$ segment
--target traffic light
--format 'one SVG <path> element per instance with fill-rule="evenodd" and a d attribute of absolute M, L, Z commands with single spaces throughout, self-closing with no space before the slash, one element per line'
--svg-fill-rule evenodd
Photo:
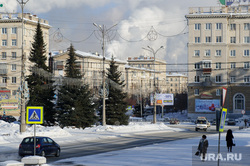
<path fill-rule="evenodd" d="M 3 7 L 3 4 L 0 4 L 0 7 Z"/>

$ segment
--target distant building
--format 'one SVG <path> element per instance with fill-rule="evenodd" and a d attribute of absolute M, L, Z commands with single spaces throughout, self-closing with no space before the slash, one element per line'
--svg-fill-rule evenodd
<path fill-rule="evenodd" d="M 0 114 L 13 115 L 17 116 L 20 115 L 18 104 L 19 94 L 18 90 L 20 86 L 21 80 L 21 71 L 22 37 L 22 14 L 10 13 L 1 13 L 0 16 L 0 103 L 1 107 Z M 49 32 L 50 26 L 47 20 L 40 19 L 36 15 L 32 15 L 28 13 L 24 13 L 24 44 L 25 66 L 25 74 L 27 75 L 29 72 L 29 68 L 31 64 L 29 63 L 28 59 L 32 42 L 33 42 L 35 31 L 37 27 L 38 20 L 40 21 L 42 32 L 43 30 L 44 41 L 47 46 L 49 46 Z M 46 47 L 46 54 L 48 54 L 50 48 Z"/>
<path fill-rule="evenodd" d="M 163 93 L 167 91 L 166 82 L 166 63 L 156 59 L 156 64 L 155 75 L 154 74 L 154 59 L 149 57 L 140 57 L 128 58 L 128 61 L 122 61 L 118 59 L 115 59 L 116 63 L 119 67 L 118 70 L 122 73 L 121 80 L 124 80 L 125 85 L 124 89 L 128 94 L 130 96 L 135 96 L 139 97 L 139 95 L 145 98 L 149 98 L 150 94 L 154 92 L 154 76 L 155 76 L 155 80 L 157 91 Z M 102 55 L 90 53 L 82 52 L 83 51 L 75 51 L 76 55 L 76 61 L 78 64 L 80 70 L 83 75 L 83 79 L 84 83 L 88 84 L 90 88 L 94 90 L 94 93 L 98 94 L 102 86 L 103 59 Z M 52 56 L 53 58 L 53 72 L 55 75 L 55 77 L 59 79 L 65 76 L 65 65 L 68 58 L 68 51 L 64 52 L 61 52 L 56 55 Z M 105 64 L 106 74 L 109 67 L 109 64 L 111 60 L 110 58 L 105 58 Z"/>
<path fill-rule="evenodd" d="M 170 72 L 166 74 L 166 79 L 167 85 L 166 83 L 167 89 L 167 93 L 179 94 L 183 93 L 187 93 L 187 84 L 188 76 L 184 74 L 180 73 L 174 73 Z"/>
<path fill-rule="evenodd" d="M 250 103 L 248 102 L 250 98 L 250 39 L 250 6 L 219 6 L 217 7 L 209 7 L 189 8 L 189 14 L 185 15 L 188 20 L 189 31 L 188 52 L 189 73 L 188 78 L 188 107 L 189 115 L 206 114 L 215 117 L 215 108 L 220 108 L 221 104 L 222 90 L 223 87 L 227 88 L 227 93 L 224 107 L 228 109 L 228 112 L 240 115 L 242 110 L 246 110 L 246 114 L 250 114 Z"/>

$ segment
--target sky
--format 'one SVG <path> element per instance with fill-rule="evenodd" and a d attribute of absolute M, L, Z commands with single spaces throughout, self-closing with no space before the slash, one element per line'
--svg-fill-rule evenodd
<path fill-rule="evenodd" d="M 163 165 L 182 166 L 184 162 L 186 166 L 200 166 L 201 164 L 205 166 L 216 165 L 217 163 L 213 157 L 203 163 L 200 158 L 194 155 L 197 149 L 198 144 L 201 137 L 192 138 L 162 143 L 158 143 L 146 146 L 133 148 L 94 155 L 66 159 L 62 159 L 54 163 L 45 164 L 42 166 L 70 165 L 103 166 L 132 166 L 136 165 L 155 166 Z M 164 131 L 165 132 L 185 132 L 185 130 L 177 128 L 173 128 L 167 123 L 163 123 L 159 122 L 155 124 L 151 124 L 150 122 L 132 122 L 127 126 L 113 126 L 109 125 L 103 126 L 95 126 L 83 129 L 66 128 L 62 129 L 58 126 L 48 127 L 37 125 L 36 135 L 41 135 L 48 136 L 55 140 L 60 145 L 83 141 L 97 141 L 101 139 L 113 138 L 137 133 L 158 132 Z M 27 136 L 32 136 L 34 132 L 32 127 L 27 127 L 26 133 L 20 134 L 19 131 L 19 125 L 14 123 L 8 123 L 0 120 L 0 165 L 16 161 L 21 158 L 17 156 L 18 147 L 22 139 Z M 250 143 L 249 139 L 250 135 L 250 129 L 245 129 L 233 132 L 236 141 L 236 145 L 233 149 L 233 155 L 237 155 L 238 160 L 241 153 L 243 159 L 239 161 L 224 161 L 219 164 L 222 166 L 249 166 L 249 151 Z M 211 155 L 217 154 L 218 146 L 218 134 L 214 134 L 206 136 L 209 142 L 208 153 Z M 225 158 L 232 153 L 227 153 L 225 137 L 226 133 L 221 133 L 221 149 L 222 157 Z M 168 117 L 176 117 L 180 119 L 185 118 L 185 115 L 178 113 L 167 114 Z M 195 127 L 195 123 L 186 122 L 182 122 L 177 126 L 184 126 Z M 16 153 L 11 154 L 7 151 L 16 149 Z M 238 126 L 245 125 L 243 121 L 237 124 Z M 231 126 L 225 126 L 225 131 L 230 127 Z M 210 127 L 215 129 L 215 125 Z M 205 133 L 201 133 L 202 136 Z"/>
<path fill-rule="evenodd" d="M 97 52 L 102 54 L 101 38 L 101 34 L 98 28 L 92 24 L 95 23 L 103 28 L 108 29 L 115 25 L 105 36 L 107 40 L 105 47 L 105 56 L 114 56 L 122 60 L 127 60 L 127 57 L 137 57 L 141 55 L 148 56 L 153 56 L 151 52 L 141 49 L 149 46 L 156 50 L 162 46 L 166 48 L 158 52 L 156 56 L 157 59 L 162 59 L 172 64 L 183 63 L 187 62 L 187 41 L 188 33 L 187 21 L 184 16 L 188 13 L 190 7 L 200 7 L 219 6 L 218 0 L 70 0 L 29 0 L 24 7 L 24 12 L 34 14 L 41 18 L 48 20 L 52 27 L 50 31 L 50 51 L 62 50 L 66 50 L 72 43 L 77 50 L 88 52 Z M 0 0 L 5 5 L 0 11 L 17 12 L 21 11 L 20 7 L 16 0 Z M 151 34 L 150 38 L 146 35 L 150 32 L 157 32 L 153 39 Z"/>

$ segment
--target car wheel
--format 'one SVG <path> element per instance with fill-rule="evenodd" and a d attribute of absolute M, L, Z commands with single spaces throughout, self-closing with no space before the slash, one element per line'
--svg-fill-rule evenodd
<path fill-rule="evenodd" d="M 55 156 L 58 157 L 60 156 L 60 149 L 57 149 Z"/>
<path fill-rule="evenodd" d="M 41 154 L 41 156 L 45 157 L 45 151 L 42 151 Z"/>
<path fill-rule="evenodd" d="M 197 127 L 196 129 L 195 127 L 195 131 L 198 131 Z"/>
<path fill-rule="evenodd" d="M 204 129 L 204 131 L 207 131 L 207 129 Z"/>

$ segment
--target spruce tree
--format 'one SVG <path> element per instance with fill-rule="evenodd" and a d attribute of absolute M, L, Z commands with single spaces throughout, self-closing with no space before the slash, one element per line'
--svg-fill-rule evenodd
<path fill-rule="evenodd" d="M 110 63 L 110 67 L 108 69 L 107 78 L 109 81 L 109 93 L 108 98 L 106 104 L 106 123 L 110 125 L 127 125 L 128 123 L 128 119 L 129 117 L 125 114 L 127 111 L 127 104 L 125 101 L 125 100 L 127 97 L 127 93 L 123 92 L 123 87 L 125 87 L 124 80 L 123 81 L 120 79 L 122 74 L 119 70 L 118 72 L 118 65 L 116 65 L 113 56 Z"/>
<path fill-rule="evenodd" d="M 89 127 L 95 123 L 97 118 L 95 115 L 95 106 L 92 101 L 93 97 L 89 89 L 88 85 L 83 85 L 82 80 L 82 76 L 80 71 L 76 63 L 76 56 L 74 48 L 71 43 L 69 50 L 69 57 L 66 62 L 65 68 L 66 74 L 62 84 L 59 89 L 58 94 L 58 109 L 59 107 L 58 116 L 58 122 L 62 127 L 67 126 L 75 126 L 81 128 Z"/>
<path fill-rule="evenodd" d="M 41 27 L 40 22 L 38 22 L 36 30 L 34 37 L 34 41 L 31 48 L 29 59 L 32 64 L 30 70 L 30 75 L 27 76 L 28 85 L 30 94 L 30 99 L 27 105 L 30 106 L 43 106 L 44 114 L 45 125 L 50 125 L 54 123 L 55 121 L 55 112 L 53 100 L 54 100 L 54 88 L 52 79 L 51 74 L 48 70 L 48 66 L 46 64 L 47 59 L 46 52 L 46 45 L 43 39 L 43 33 Z"/>

